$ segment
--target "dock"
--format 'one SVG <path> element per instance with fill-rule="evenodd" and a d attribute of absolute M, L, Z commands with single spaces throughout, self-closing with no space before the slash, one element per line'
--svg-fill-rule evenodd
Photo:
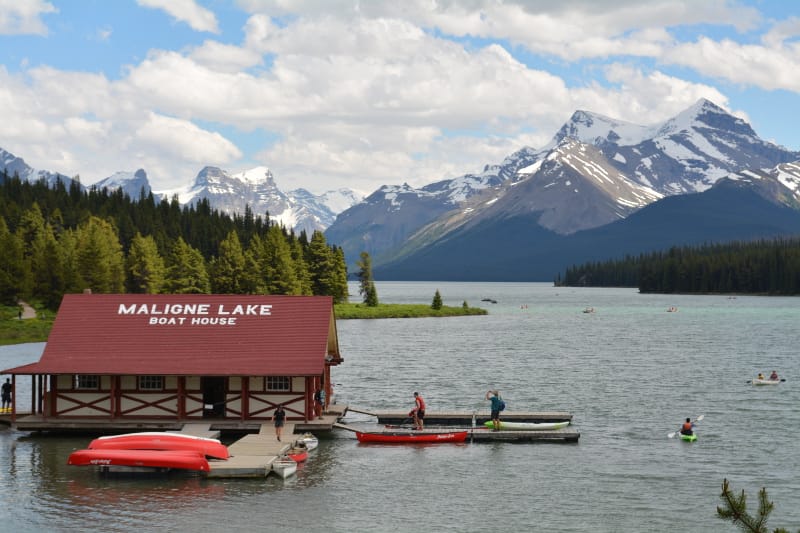
<path fill-rule="evenodd" d="M 294 441 L 295 424 L 287 423 L 283 429 L 283 441 L 278 441 L 273 424 L 262 424 L 260 430 L 257 434 L 248 434 L 228 446 L 230 457 L 223 461 L 209 461 L 210 470 L 206 476 L 210 478 L 243 478 L 266 477 L 270 472 L 274 461 L 289 450 Z"/>
<path fill-rule="evenodd" d="M 473 414 L 477 425 L 481 425 L 490 420 L 490 413 L 485 410 L 481 412 L 475 411 L 445 411 L 441 412 L 427 411 L 424 420 L 426 425 L 457 426 L 471 426 Z M 572 413 L 551 411 L 543 412 L 528 412 L 502 412 L 501 419 L 505 421 L 542 423 L 543 422 L 560 422 L 567 421 L 572 422 L 573 417 Z M 411 423 L 407 411 L 371 411 L 366 409 L 354 407 L 347 407 L 349 411 L 376 417 L 379 424 L 396 424 Z"/>
<path fill-rule="evenodd" d="M 473 412 L 426 412 L 425 421 L 425 430 L 415 433 L 469 430 L 468 442 L 513 442 L 520 443 L 543 442 L 578 443 L 581 434 L 572 426 L 556 430 L 507 430 L 493 431 L 483 426 L 490 418 L 488 414 L 479 415 L 475 413 L 475 424 L 473 425 Z M 572 422 L 572 414 L 564 412 L 520 412 L 501 416 L 502 420 L 520 422 Z M 399 425 L 399 428 L 387 428 L 386 431 L 393 432 L 403 428 L 411 430 L 408 414 L 397 411 L 385 412 L 376 412 L 350 407 L 349 411 L 377 417 L 379 424 Z M 332 427 L 354 432 L 367 430 L 359 429 L 342 423 L 337 423 Z"/>

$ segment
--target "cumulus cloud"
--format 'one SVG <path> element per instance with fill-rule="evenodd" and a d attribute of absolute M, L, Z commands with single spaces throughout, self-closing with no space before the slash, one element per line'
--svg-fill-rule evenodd
<path fill-rule="evenodd" d="M 218 23 L 216 17 L 213 12 L 199 5 L 193 0 L 137 0 L 139 5 L 146 7 L 158 9 L 162 9 L 177 20 L 186 23 L 195 30 L 214 33 L 218 33 Z"/>
<path fill-rule="evenodd" d="M 28 34 L 41 35 L 46 35 L 48 31 L 47 27 L 41 19 L 41 15 L 59 12 L 51 3 L 44 0 L 0 0 L 0 35 Z"/>

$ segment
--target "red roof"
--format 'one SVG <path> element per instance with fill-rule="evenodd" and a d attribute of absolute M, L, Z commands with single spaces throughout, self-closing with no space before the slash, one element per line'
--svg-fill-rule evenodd
<path fill-rule="evenodd" d="M 246 376 L 315 376 L 323 373 L 326 355 L 338 361 L 339 355 L 332 298 L 319 296 L 239 295 L 167 295 L 71 294 L 64 297 L 41 358 L 39 362 L 4 371 L 11 374 L 195 375 Z"/>

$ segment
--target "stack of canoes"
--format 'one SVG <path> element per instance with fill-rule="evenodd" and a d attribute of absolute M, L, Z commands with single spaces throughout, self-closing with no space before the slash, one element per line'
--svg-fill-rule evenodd
<path fill-rule="evenodd" d="M 210 469 L 207 457 L 225 460 L 229 458 L 228 448 L 218 440 L 176 433 L 160 432 L 141 432 L 112 436 L 100 437 L 91 442 L 88 449 L 75 451 L 68 457 L 68 464 L 78 466 L 98 466 L 109 469 L 178 469 L 208 472 Z"/>

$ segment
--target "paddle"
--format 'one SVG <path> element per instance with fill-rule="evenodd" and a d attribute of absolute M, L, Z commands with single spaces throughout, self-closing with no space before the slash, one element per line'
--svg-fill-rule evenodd
<path fill-rule="evenodd" d="M 695 419 L 694 423 L 700 422 L 700 421 L 704 419 L 704 415 L 700 415 Z M 672 432 L 668 434 L 668 438 L 673 438 L 675 435 L 680 433 L 680 430 L 676 432 Z"/>

